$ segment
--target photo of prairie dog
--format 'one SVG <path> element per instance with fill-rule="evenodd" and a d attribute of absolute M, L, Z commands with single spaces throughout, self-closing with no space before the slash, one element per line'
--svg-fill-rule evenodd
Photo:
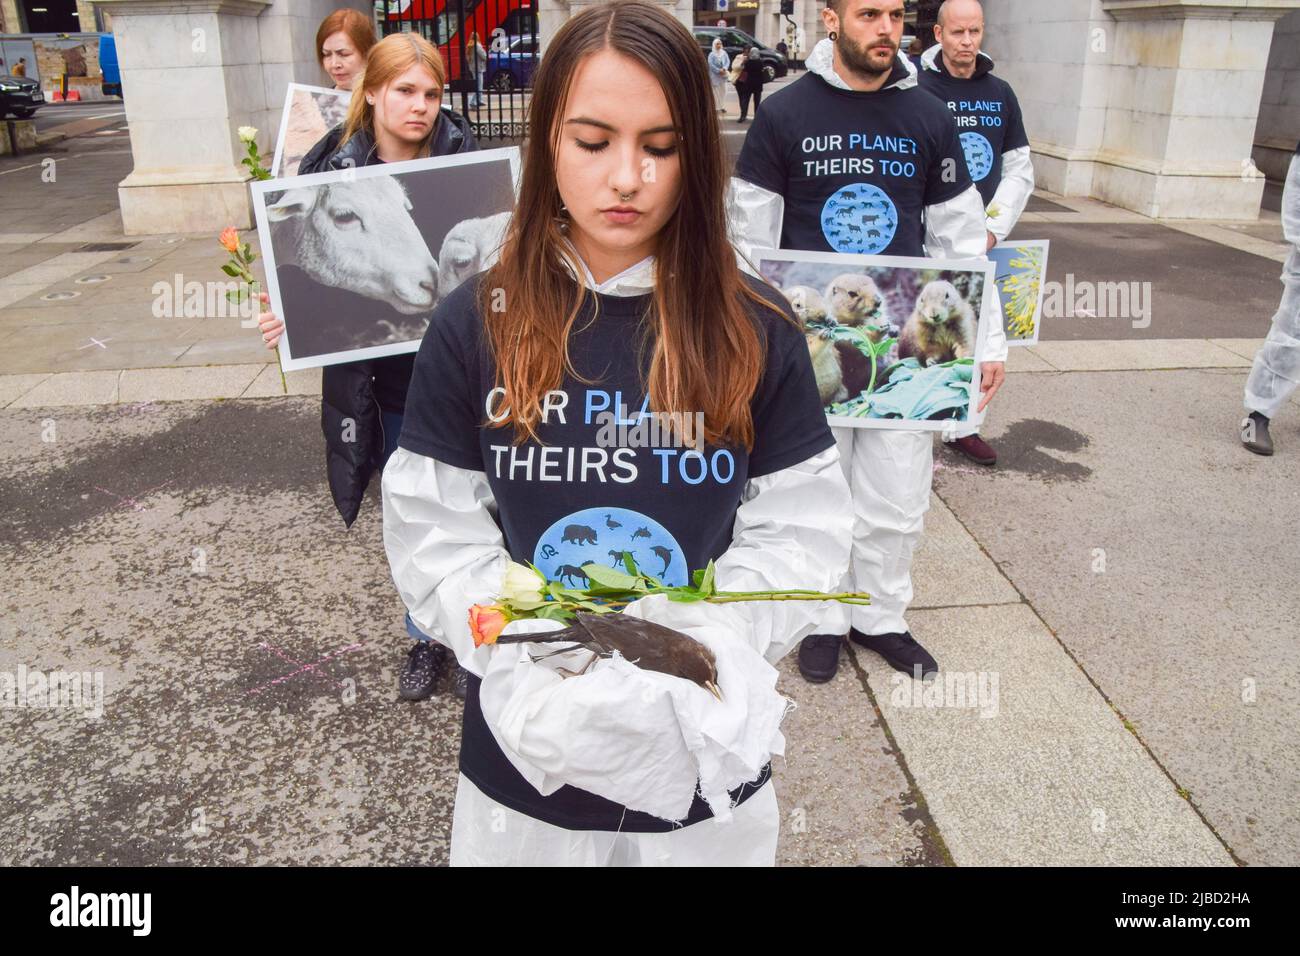
<path fill-rule="evenodd" d="M 898 359 L 916 357 L 922 367 L 973 356 L 977 331 L 975 314 L 970 304 L 963 299 L 950 281 L 938 280 L 929 283 L 921 290 L 912 313 L 902 329 L 898 344 Z"/>
<path fill-rule="evenodd" d="M 844 385 L 840 353 L 833 338 L 821 332 L 812 331 L 805 333 L 820 398 L 823 406 L 836 402 L 841 402 L 850 396 Z"/>
<path fill-rule="evenodd" d="M 839 324 L 852 327 L 871 325 L 878 327 L 878 331 L 866 333 L 875 342 L 879 342 L 889 325 L 885 312 L 885 301 L 875 281 L 869 276 L 858 273 L 844 273 L 837 277 L 827 286 L 824 297 L 829 309 L 829 317 Z"/>
<path fill-rule="evenodd" d="M 783 291 L 802 327 L 807 328 L 810 323 L 819 323 L 826 321 L 828 309 L 822 296 L 817 290 L 807 286 L 793 286 Z"/>

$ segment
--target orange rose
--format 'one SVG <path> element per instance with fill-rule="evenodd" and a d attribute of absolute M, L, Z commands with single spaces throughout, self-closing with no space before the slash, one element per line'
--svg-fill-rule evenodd
<path fill-rule="evenodd" d="M 508 622 L 504 609 L 498 606 L 491 606 L 473 605 L 469 611 L 469 626 L 476 647 L 495 643 L 500 634 Z"/>
<path fill-rule="evenodd" d="M 219 239 L 220 244 L 229 252 L 233 255 L 239 251 L 240 245 L 237 231 L 232 225 L 221 232 Z"/>

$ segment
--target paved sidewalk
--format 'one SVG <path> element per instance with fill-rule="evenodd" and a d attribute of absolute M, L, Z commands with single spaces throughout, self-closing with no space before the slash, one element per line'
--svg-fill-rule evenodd
<path fill-rule="evenodd" d="M 1001 453 L 997 468 L 981 469 L 937 446 L 934 496 L 917 562 L 911 627 L 946 669 L 930 690 L 850 645 L 835 682 L 808 686 L 785 660 L 781 688 L 799 704 L 786 723 L 787 757 L 775 766 L 783 817 L 781 862 L 898 865 L 1046 864 L 1167 865 L 1294 864 L 1300 857 L 1300 754 L 1294 742 L 1300 719 L 1300 593 L 1287 584 L 1300 560 L 1294 521 L 1300 414 L 1278 416 L 1275 460 L 1246 455 L 1235 438 L 1244 376 L 1277 302 L 1282 247 L 1276 213 L 1253 223 L 1158 223 L 1097 203 L 1039 194 L 1016 236 L 1053 239 L 1050 279 L 1151 282 L 1151 325 L 1081 316 L 1047 321 L 1038 346 L 1012 349 L 1008 382 L 983 432 Z M 384 556 L 375 490 L 352 531 L 343 530 L 325 488 L 315 372 L 285 375 L 239 318 L 155 317 L 164 290 L 221 277 L 214 236 L 122 237 L 114 187 L 130 166 L 124 143 L 110 135 L 66 140 L 54 183 L 39 180 L 42 165 L 0 164 L 0 486 L 0 573 L 10 585 L 0 625 L 0 670 L 70 668 L 104 673 L 103 719 L 32 708 L 0 710 L 8 773 L 0 786 L 0 863 L 444 863 L 458 743 L 459 706 L 445 691 L 416 706 L 396 700 L 395 679 L 408 644 Z"/>

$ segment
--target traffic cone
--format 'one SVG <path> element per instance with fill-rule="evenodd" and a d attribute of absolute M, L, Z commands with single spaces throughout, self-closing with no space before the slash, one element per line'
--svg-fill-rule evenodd
<path fill-rule="evenodd" d="M 61 90 L 55 88 L 51 93 L 51 102 L 64 102 L 64 96 Z"/>
<path fill-rule="evenodd" d="M 79 90 L 75 89 L 70 89 L 67 93 L 65 98 L 66 102 L 78 102 L 82 99 Z"/>

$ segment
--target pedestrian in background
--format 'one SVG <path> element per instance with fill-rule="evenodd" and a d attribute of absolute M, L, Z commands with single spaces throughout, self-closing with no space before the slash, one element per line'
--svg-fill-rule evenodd
<path fill-rule="evenodd" d="M 725 90 L 729 74 L 730 60 L 726 53 L 721 38 L 715 38 L 712 45 L 712 49 L 707 59 L 714 96 L 715 104 L 719 113 L 725 113 Z"/>
<path fill-rule="evenodd" d="M 483 105 L 484 77 L 487 67 L 487 53 L 482 44 L 478 32 L 471 32 L 469 47 L 467 51 L 467 64 L 474 77 L 476 91 L 469 104 L 473 108 L 479 108 Z"/>
<path fill-rule="evenodd" d="M 740 101 L 740 114 L 739 123 L 746 122 L 749 104 L 752 97 L 755 117 L 757 114 L 762 96 L 762 91 L 765 79 L 764 73 L 765 65 L 759 56 L 757 48 L 750 46 L 747 50 L 741 68 L 741 74 L 736 86 Z"/>
<path fill-rule="evenodd" d="M 1274 450 L 1269 430 L 1270 420 L 1281 410 L 1300 383 L 1300 145 L 1290 165 L 1281 207 L 1284 238 L 1292 247 L 1283 271 L 1284 293 L 1267 337 L 1256 356 L 1245 388 L 1245 406 L 1249 414 L 1242 424 L 1242 442 L 1247 449 L 1259 455 L 1272 455 Z"/>
<path fill-rule="evenodd" d="M 12 75 L 18 77 L 26 77 L 26 62 L 24 57 L 20 57 L 16 65 L 14 66 Z"/>

